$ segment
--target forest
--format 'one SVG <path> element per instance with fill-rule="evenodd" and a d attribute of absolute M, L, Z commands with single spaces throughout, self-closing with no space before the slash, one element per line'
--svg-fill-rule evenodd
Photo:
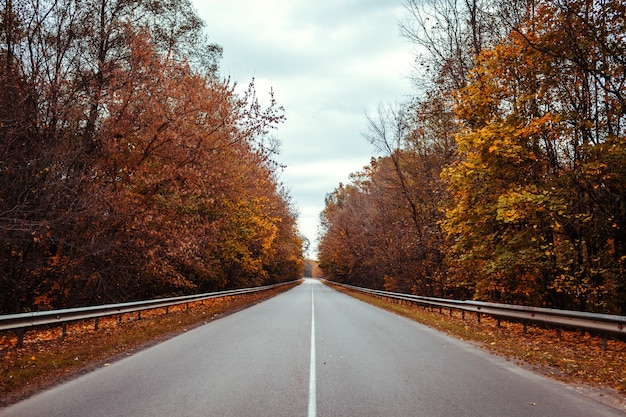
<path fill-rule="evenodd" d="M 203 23 L 188 0 L 5 0 L 0 10 L 0 314 L 136 300 L 282 282 L 300 277 L 304 268 L 303 239 L 296 227 L 297 214 L 288 191 L 280 181 L 281 166 L 276 160 L 278 145 L 271 132 L 284 120 L 283 108 L 271 97 L 259 101 L 252 81 L 247 89 L 218 74 L 222 48 L 210 42 Z"/>
<path fill-rule="evenodd" d="M 401 33 L 416 49 L 413 79 L 417 91 L 406 104 L 381 104 L 377 113 L 368 115 L 369 129 L 363 134 L 379 152 L 363 170 L 352 174 L 350 184 L 341 184 L 327 196 L 321 217 L 319 255 L 320 266 L 328 279 L 366 287 L 438 297 L 479 300 L 626 315 L 626 2 L 615 0 L 405 0 L 407 16 L 400 24 Z"/>

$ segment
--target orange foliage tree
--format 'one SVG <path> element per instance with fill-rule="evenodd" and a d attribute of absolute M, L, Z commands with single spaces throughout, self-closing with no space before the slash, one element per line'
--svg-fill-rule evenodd
<path fill-rule="evenodd" d="M 236 84 L 218 77 L 215 65 L 221 48 L 209 44 L 197 55 L 189 43 L 203 39 L 200 22 L 187 0 L 164 2 L 77 2 L 66 0 L 59 2 L 39 2 L 16 7 L 7 2 L 2 15 L 14 22 L 5 28 L 12 41 L 3 46 L 1 110 L 3 188 L 0 200 L 0 290 L 3 294 L 0 311 L 8 312 L 135 299 L 284 281 L 299 277 L 303 268 L 302 241 L 295 226 L 295 213 L 279 179 L 273 144 L 268 141 L 270 131 L 283 120 L 282 110 L 273 99 L 268 107 L 259 106 L 252 82 L 244 93 L 236 93 Z"/>
<path fill-rule="evenodd" d="M 507 39 L 491 50 L 484 51 L 467 87 L 459 92 L 457 114 L 467 128 L 458 137 L 460 160 L 446 172 L 458 204 L 448 211 L 447 230 L 457 237 L 455 251 L 462 262 L 466 261 L 482 273 L 477 276 L 477 297 L 509 301 L 600 311 L 621 311 L 624 305 L 624 228 L 626 215 L 622 190 L 626 181 L 621 170 L 624 138 L 624 104 L 621 92 L 614 88 L 624 81 L 624 65 L 615 59 L 615 54 L 626 49 L 623 39 L 626 27 L 617 17 L 623 7 L 619 2 L 604 5 L 601 11 L 593 2 L 580 1 L 564 4 L 547 2 L 538 4 L 529 20 L 513 30 Z"/>
<path fill-rule="evenodd" d="M 626 313 L 626 176 L 625 167 L 626 121 L 625 101 L 626 11 L 624 2 L 587 0 L 522 2 L 505 0 L 495 2 L 434 0 L 426 3 L 407 1 L 411 18 L 402 24 L 403 34 L 421 47 L 416 80 L 427 93 L 397 113 L 382 112 L 382 123 L 373 123 L 373 141 L 385 156 L 356 177 L 356 183 L 336 189 L 324 212 L 320 255 L 321 267 L 337 278 L 419 293 L 617 313 Z M 388 233 L 371 238 L 355 231 L 370 230 L 363 225 L 383 225 Z M 350 265 L 372 265 L 373 276 L 360 280 Z M 391 259 L 407 267 L 408 272 L 381 268 Z M 347 246 L 348 238 L 365 240 L 365 252 L 357 241 Z M 350 210 L 360 217 L 352 220 Z"/>

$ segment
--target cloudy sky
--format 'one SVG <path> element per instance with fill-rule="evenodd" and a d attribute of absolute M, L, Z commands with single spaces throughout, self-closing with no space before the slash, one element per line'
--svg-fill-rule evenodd
<path fill-rule="evenodd" d="M 287 166 L 281 178 L 290 191 L 299 212 L 300 232 L 310 240 L 314 257 L 317 243 L 317 229 L 326 194 L 333 191 L 341 182 L 349 183 L 349 174 L 358 171 L 368 163 L 375 150 L 362 136 L 367 130 L 366 112 L 373 115 L 380 103 L 397 103 L 405 101 L 412 91 L 409 79 L 412 56 L 412 46 L 399 35 L 398 22 L 407 15 L 400 0 L 193 0 L 201 18 L 206 21 L 209 39 L 224 48 L 221 72 L 245 87 L 253 77 L 260 94 L 273 88 L 278 103 L 284 107 L 287 120 L 274 134 L 281 141 L 281 152 L 277 160 Z"/>

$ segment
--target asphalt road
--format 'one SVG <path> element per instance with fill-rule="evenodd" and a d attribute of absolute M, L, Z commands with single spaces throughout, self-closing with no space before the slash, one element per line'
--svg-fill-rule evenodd
<path fill-rule="evenodd" d="M 625 416 L 626 409 L 619 410 L 595 401 L 575 388 L 535 375 L 513 364 L 406 319 L 376 308 L 339 293 L 314 280 L 308 280 L 300 286 L 269 300 L 203 326 L 0 411 L 0 416 L 59 416 L 70 417 L 107 416 L 290 416 L 409 416 L 516 417 L 529 416 L 554 417 Z"/>

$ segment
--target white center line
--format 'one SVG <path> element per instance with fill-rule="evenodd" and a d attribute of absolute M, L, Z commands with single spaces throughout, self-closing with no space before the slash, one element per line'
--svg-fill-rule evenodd
<path fill-rule="evenodd" d="M 312 285 L 311 298 L 311 337 L 310 360 L 310 368 L 309 391 L 308 417 L 316 417 L 316 382 L 315 339 L 315 319 L 314 298 L 313 287 Z"/>

